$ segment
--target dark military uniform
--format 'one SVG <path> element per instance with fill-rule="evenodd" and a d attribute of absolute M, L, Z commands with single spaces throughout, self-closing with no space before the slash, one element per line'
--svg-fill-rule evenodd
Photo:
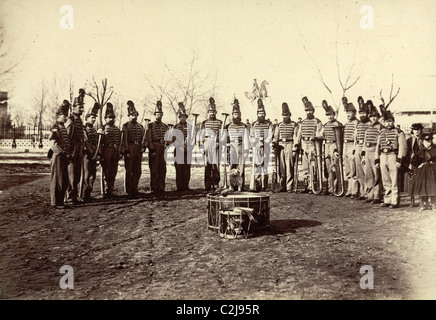
<path fill-rule="evenodd" d="M 176 174 L 176 186 L 178 191 L 189 190 L 189 184 L 191 176 L 191 164 L 190 162 L 192 158 L 188 158 L 188 144 L 189 146 L 188 135 L 188 123 L 185 121 L 184 123 L 180 122 L 174 126 L 174 133 L 177 137 L 173 137 L 173 141 L 175 141 L 175 160 L 174 162 Z M 179 103 L 179 117 L 184 116 L 188 117 L 185 110 L 183 103 Z"/>
<path fill-rule="evenodd" d="M 123 151 L 122 147 L 121 132 L 119 128 L 113 124 L 106 123 L 103 127 L 102 148 L 102 155 L 104 160 L 103 164 L 103 168 L 104 176 L 106 184 L 106 193 L 108 197 L 113 196 L 114 186 L 115 181 L 118 170 L 118 164 L 119 160 L 122 156 Z M 112 116 L 115 117 L 113 110 L 113 106 L 108 103 L 106 111 L 105 118 Z"/>
<path fill-rule="evenodd" d="M 294 178 L 294 163 L 293 158 L 294 146 L 294 142 L 296 138 L 298 126 L 295 121 L 291 121 L 287 122 L 283 121 L 275 126 L 274 135 L 273 142 L 274 140 L 274 145 L 278 148 L 277 152 L 279 164 L 279 182 L 281 185 L 282 190 L 292 191 L 292 187 Z M 288 105 L 284 102 L 282 105 L 282 116 L 291 115 Z"/>
<path fill-rule="evenodd" d="M 132 195 L 134 196 L 139 194 L 138 188 L 139 180 L 142 174 L 142 152 L 144 151 L 145 145 L 143 142 L 145 131 L 141 123 L 129 121 L 123 125 L 122 129 L 123 133 L 123 137 L 125 166 L 125 190 L 128 195 Z M 137 112 L 133 103 L 129 99 L 128 106 L 128 114 L 130 115 Z"/>
<path fill-rule="evenodd" d="M 79 185 L 82 173 L 83 160 L 84 156 L 84 127 L 81 116 L 73 113 L 68 120 L 66 124 L 67 131 L 70 138 L 70 148 L 73 155 L 73 160 L 68 166 L 69 184 L 67 190 L 67 195 L 68 199 L 74 203 L 78 201 L 78 196 Z"/>
<path fill-rule="evenodd" d="M 51 150 L 52 152 L 50 164 L 51 172 L 50 191 L 51 206 L 63 206 L 64 204 L 65 193 L 68 186 L 68 156 L 70 152 L 70 143 L 67 131 L 63 123 L 58 122 L 52 126 L 50 140 L 52 143 Z M 69 110 L 61 107 L 57 114 L 68 112 Z"/>
<path fill-rule="evenodd" d="M 93 188 L 94 183 L 96 179 L 97 163 L 96 157 L 98 150 L 98 135 L 92 123 L 87 122 L 85 125 L 84 140 L 84 144 L 85 148 L 84 151 L 83 170 L 82 181 L 81 196 L 85 201 L 92 199 L 91 195 Z M 86 120 L 90 117 L 96 118 L 100 105 L 96 102 L 93 107 L 86 116 Z"/>
<path fill-rule="evenodd" d="M 154 121 L 149 124 L 146 135 L 149 151 L 150 184 L 151 192 L 161 192 L 165 191 L 166 170 L 165 150 L 169 136 L 168 130 L 169 128 L 166 124 L 160 121 Z M 161 110 L 161 106 L 160 104 L 160 112 Z"/>

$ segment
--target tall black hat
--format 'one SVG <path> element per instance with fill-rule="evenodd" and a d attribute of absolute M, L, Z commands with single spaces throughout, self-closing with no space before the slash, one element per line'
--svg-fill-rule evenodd
<path fill-rule="evenodd" d="M 345 107 L 346 112 L 354 112 L 354 113 L 356 112 L 356 108 L 355 108 L 353 103 L 347 103 L 347 105 Z"/>
<path fill-rule="evenodd" d="M 380 117 L 380 114 L 375 106 L 374 106 L 372 101 L 370 100 L 369 99 L 366 103 L 368 107 L 369 118 L 370 117 L 375 116 Z"/>
<path fill-rule="evenodd" d="M 364 100 L 362 96 L 359 96 L 357 100 L 359 107 L 359 109 L 362 108 L 363 103 L 364 105 Z"/>
<path fill-rule="evenodd" d="M 370 110 L 368 104 L 366 103 L 363 103 L 359 104 L 359 113 L 362 112 L 369 113 Z"/>
<path fill-rule="evenodd" d="M 179 106 L 178 115 L 179 119 L 182 116 L 188 117 L 188 114 L 186 112 L 185 107 L 183 103 L 184 102 L 179 102 L 178 105 Z"/>
<path fill-rule="evenodd" d="M 100 107 L 100 104 L 96 102 L 93 107 L 89 110 L 88 109 L 88 113 L 87 113 L 85 118 L 87 118 L 91 116 L 97 117 L 98 111 Z"/>
<path fill-rule="evenodd" d="M 115 118 L 114 108 L 113 107 L 112 103 L 108 102 L 106 106 L 105 114 L 105 118 Z"/>
<path fill-rule="evenodd" d="M 257 102 L 258 103 L 257 108 L 257 113 L 262 112 L 266 113 L 265 111 L 265 107 L 264 107 L 262 99 L 259 98 Z"/>
<path fill-rule="evenodd" d="M 389 119 L 391 119 L 395 121 L 395 119 L 391 111 L 389 110 L 385 110 L 385 112 L 383 114 L 383 118 L 385 121 Z"/>
<path fill-rule="evenodd" d="M 232 113 L 239 113 L 241 112 L 240 109 L 239 103 L 238 99 L 235 98 L 233 103 L 232 106 Z"/>
<path fill-rule="evenodd" d="M 305 109 L 305 111 L 310 111 L 310 110 L 314 111 L 314 108 L 312 104 L 308 99 L 307 97 L 303 97 L 302 99 Z"/>
<path fill-rule="evenodd" d="M 162 102 L 159 100 L 158 100 L 155 107 L 155 111 L 154 114 L 159 113 L 163 113 L 162 106 Z"/>
<path fill-rule="evenodd" d="M 127 106 L 128 106 L 127 110 L 128 112 L 128 116 L 135 114 L 138 116 L 139 114 L 136 109 L 134 105 L 133 101 L 129 100 L 128 102 L 127 100 Z"/>
<path fill-rule="evenodd" d="M 69 112 L 69 108 L 70 104 L 65 104 L 66 99 L 65 101 L 64 99 L 64 103 L 59 106 L 56 112 L 56 116 L 58 116 L 62 114 L 66 116 L 67 117 Z"/>
<path fill-rule="evenodd" d="M 343 96 L 345 97 L 342 97 L 342 100 L 341 100 L 344 107 L 346 107 L 348 103 L 348 101 L 347 97 Z"/>
<path fill-rule="evenodd" d="M 208 112 L 212 111 L 216 112 L 217 111 L 216 108 L 215 101 L 213 97 L 210 97 L 209 100 L 209 107 Z"/>
<path fill-rule="evenodd" d="M 333 115 L 331 114 L 335 115 L 335 112 L 331 106 L 329 106 L 326 100 L 323 100 L 322 103 L 322 107 L 324 108 L 326 116 L 327 115 Z"/>
<path fill-rule="evenodd" d="M 291 116 L 291 114 L 288 104 L 285 102 L 283 102 L 282 105 L 282 116 Z"/>

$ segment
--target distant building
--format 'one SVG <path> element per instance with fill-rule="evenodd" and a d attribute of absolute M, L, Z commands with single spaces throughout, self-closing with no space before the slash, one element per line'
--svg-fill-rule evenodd
<path fill-rule="evenodd" d="M 9 93 L 0 91 L 0 118 L 3 118 L 7 116 L 8 115 L 8 111 L 7 106 L 8 106 L 7 102 L 8 98 L 8 94 Z"/>
<path fill-rule="evenodd" d="M 395 123 L 400 126 L 401 129 L 406 132 L 410 132 L 410 128 L 413 123 L 421 123 L 424 128 L 424 132 L 436 132 L 436 108 L 425 108 L 427 109 L 408 111 L 395 111 L 394 113 L 395 119 Z"/>

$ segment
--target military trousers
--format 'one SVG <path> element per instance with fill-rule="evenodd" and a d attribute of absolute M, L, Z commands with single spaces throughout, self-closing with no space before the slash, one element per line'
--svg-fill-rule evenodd
<path fill-rule="evenodd" d="M 383 185 L 385 191 L 384 194 L 384 203 L 386 204 L 399 205 L 399 188 L 398 184 L 399 170 L 396 165 L 397 154 L 391 152 L 389 153 L 380 153 L 380 167 Z"/>
<path fill-rule="evenodd" d="M 84 156 L 83 164 L 82 191 L 82 195 L 80 196 L 83 196 L 84 200 L 92 198 L 91 197 L 91 195 L 93 188 L 94 183 L 96 179 L 97 163 L 98 162 L 94 159 L 90 159 L 89 160 L 87 156 Z"/>
<path fill-rule="evenodd" d="M 237 143 L 233 144 L 230 144 L 230 170 L 235 169 L 239 170 L 240 175 L 241 179 L 241 183 L 240 190 L 243 191 L 245 190 L 245 162 L 243 146 L 244 145 Z M 236 191 L 239 189 L 235 186 L 232 190 Z"/>
<path fill-rule="evenodd" d="M 218 186 L 220 181 L 219 160 L 219 151 L 216 145 L 216 141 L 212 139 L 210 140 L 206 140 L 204 144 L 205 152 L 205 160 L 204 181 L 205 189 L 209 189 L 213 186 Z"/>
<path fill-rule="evenodd" d="M 327 176 L 328 184 L 328 191 L 331 193 L 335 192 L 337 188 L 337 182 L 340 178 L 341 179 L 338 164 L 339 166 L 339 161 L 336 157 L 335 155 L 335 151 L 337 148 L 336 143 L 328 143 L 326 142 L 324 147 L 325 149 L 325 162 L 327 170 L 327 172 L 328 178 Z"/>
<path fill-rule="evenodd" d="M 129 194 L 133 194 L 138 192 L 138 186 L 140 178 L 142 174 L 142 158 L 141 147 L 139 144 L 129 143 L 128 146 L 129 156 L 125 156 L 125 171 L 126 169 L 125 178 L 125 191 Z"/>
<path fill-rule="evenodd" d="M 355 155 L 353 155 L 354 144 L 352 143 L 344 143 L 344 148 L 343 152 L 344 158 L 344 173 L 345 177 L 347 180 L 348 184 L 347 188 L 346 195 L 353 195 L 357 194 L 357 181 L 356 168 Z"/>
<path fill-rule="evenodd" d="M 362 160 L 363 158 L 361 156 L 362 146 L 357 145 L 355 150 L 355 155 L 356 175 L 356 180 L 357 182 L 356 187 L 356 191 L 354 194 L 359 196 L 362 197 L 366 197 L 365 178 L 365 171 L 363 163 L 362 165 Z"/>
<path fill-rule="evenodd" d="M 52 206 L 59 206 L 64 205 L 64 201 L 65 195 L 68 185 L 68 166 L 66 156 L 59 153 L 53 153 L 50 164 L 51 171 L 50 186 L 50 198 Z"/>
<path fill-rule="evenodd" d="M 104 162 L 103 166 L 104 180 L 106 184 L 106 192 L 109 196 L 113 194 L 114 186 L 115 181 L 118 170 L 119 156 L 119 150 L 115 147 L 111 147 L 107 146 L 104 150 L 103 157 L 104 155 Z"/>
<path fill-rule="evenodd" d="M 365 180 L 366 196 L 368 200 L 381 200 L 382 192 L 382 185 L 380 168 L 377 168 L 375 164 L 375 146 L 373 147 L 367 147 L 365 153 L 365 164 L 364 168 L 365 172 Z"/>
<path fill-rule="evenodd" d="M 182 154 L 183 154 L 183 163 L 177 163 L 179 162 L 175 161 L 176 185 L 178 191 L 179 189 L 180 191 L 189 189 L 189 185 L 191 174 L 191 164 L 188 164 L 188 153 L 186 149 L 177 149 L 179 150 L 175 150 L 175 157 L 177 157 L 177 153 Z"/>
<path fill-rule="evenodd" d="M 291 141 L 289 142 L 279 142 L 278 149 L 279 157 L 278 155 L 279 167 L 278 174 L 279 178 L 279 182 L 281 186 L 282 190 L 292 191 L 294 176 L 293 150 L 293 142 Z"/>
<path fill-rule="evenodd" d="M 81 180 L 82 173 L 83 159 L 83 155 L 82 144 L 83 143 L 79 142 L 74 143 L 74 148 L 73 161 L 68 164 L 68 173 L 69 181 L 67 191 L 67 196 L 68 200 L 73 201 L 73 202 L 77 200 L 78 196 L 79 184 Z"/>
<path fill-rule="evenodd" d="M 149 154 L 150 181 L 151 191 L 156 192 L 161 192 L 165 191 L 165 184 L 167 168 L 166 169 L 165 152 L 165 146 L 155 143 L 154 146 L 154 154 L 152 153 Z"/>
<path fill-rule="evenodd" d="M 306 188 L 310 190 L 313 190 L 314 185 L 310 174 L 310 170 L 313 170 L 309 167 L 314 165 L 314 164 L 310 162 L 315 159 L 314 154 L 315 150 L 314 143 L 310 141 L 306 141 L 302 143 L 303 154 L 302 155 L 302 162 L 301 166 L 302 170 L 302 173 L 306 182 Z"/>

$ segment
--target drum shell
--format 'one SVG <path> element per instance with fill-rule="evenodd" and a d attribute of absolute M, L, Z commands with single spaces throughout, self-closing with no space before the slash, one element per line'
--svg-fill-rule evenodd
<path fill-rule="evenodd" d="M 218 194 L 208 194 L 207 197 L 208 229 L 218 231 L 219 227 L 219 210 L 231 210 L 238 207 L 245 207 L 254 209 L 252 214 L 256 221 L 255 224 L 255 230 L 260 231 L 269 228 L 270 224 L 270 198 L 268 194 L 262 193 L 238 192 L 239 193 L 230 194 L 225 197 Z"/>
<path fill-rule="evenodd" d="M 241 211 L 237 212 L 224 210 L 219 210 L 219 233 L 220 237 L 230 239 L 235 239 L 248 238 L 254 235 L 255 226 L 250 219 L 246 212 Z"/>

